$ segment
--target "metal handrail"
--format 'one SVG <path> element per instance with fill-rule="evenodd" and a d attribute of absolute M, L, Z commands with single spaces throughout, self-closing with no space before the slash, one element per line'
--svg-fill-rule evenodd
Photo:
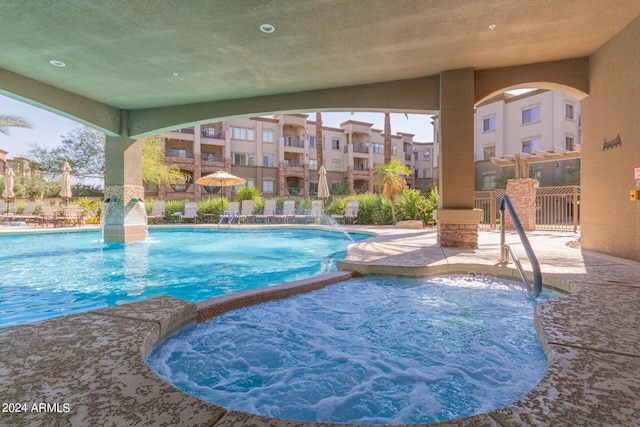
<path fill-rule="evenodd" d="M 505 194 L 500 199 L 499 208 L 500 212 L 501 262 L 508 263 L 510 253 L 524 283 L 527 288 L 529 295 L 535 298 L 540 295 L 542 288 L 542 279 L 540 266 L 538 261 L 512 204 L 508 196 Z M 533 288 L 529 283 L 520 262 L 512 248 L 505 243 L 505 225 L 504 216 L 505 204 L 509 211 L 514 225 L 523 245 L 532 267 L 533 273 Z"/>

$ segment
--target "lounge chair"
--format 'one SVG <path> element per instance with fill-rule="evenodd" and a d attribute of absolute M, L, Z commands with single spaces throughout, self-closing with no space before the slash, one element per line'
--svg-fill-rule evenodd
<path fill-rule="evenodd" d="M 35 206 L 35 202 L 30 202 L 25 205 L 23 210 L 21 213 L 12 215 L 11 219 L 15 221 L 34 222 L 36 221 L 38 217 L 34 215 Z"/>
<path fill-rule="evenodd" d="M 198 222 L 198 220 L 197 203 L 193 202 L 190 202 L 185 204 L 185 208 L 183 213 L 179 216 L 179 222 L 182 223 L 184 219 L 189 219 L 196 223 Z"/>
<path fill-rule="evenodd" d="M 249 220 L 254 218 L 253 209 L 254 211 L 254 201 L 252 200 L 243 200 L 242 203 L 239 219 L 245 219 Z"/>
<path fill-rule="evenodd" d="M 163 222 L 165 215 L 165 201 L 154 201 L 152 205 L 152 209 L 151 213 L 148 217 L 148 222 Z"/>
<path fill-rule="evenodd" d="M 254 215 L 255 219 L 265 220 L 268 222 L 275 218 L 276 208 L 276 202 L 273 198 L 268 200 L 265 200 L 263 213 L 261 214 Z"/>
<path fill-rule="evenodd" d="M 286 200 L 283 205 L 283 209 L 282 216 L 284 219 L 286 224 L 288 222 L 289 218 L 295 218 L 295 201 L 293 200 Z"/>
<path fill-rule="evenodd" d="M 350 220 L 353 224 L 356 222 L 359 210 L 359 201 L 355 200 L 349 200 L 347 204 L 344 215 L 337 214 L 333 214 L 332 217 L 334 219 L 338 222 Z"/>

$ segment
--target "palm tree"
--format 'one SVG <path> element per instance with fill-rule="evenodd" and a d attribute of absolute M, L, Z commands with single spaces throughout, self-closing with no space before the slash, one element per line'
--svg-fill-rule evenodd
<path fill-rule="evenodd" d="M 33 126 L 28 122 L 20 117 L 13 115 L 6 115 L 2 114 L 4 115 L 0 115 L 0 133 L 7 135 L 9 134 L 9 127 L 16 127 L 27 128 L 31 129 Z"/>
<path fill-rule="evenodd" d="M 322 120 L 322 116 L 321 112 L 316 112 L 316 122 L 315 126 L 316 132 L 316 149 L 317 165 L 317 169 L 320 170 L 320 168 L 323 164 L 323 150 L 322 141 L 323 137 Z"/>
<path fill-rule="evenodd" d="M 395 203 L 396 196 L 404 190 L 407 186 L 405 178 L 411 175 L 410 169 L 398 160 L 393 160 L 388 163 L 377 165 L 374 170 L 374 184 L 379 187 L 382 194 L 389 199 L 391 203 L 393 223 L 396 224 Z"/>

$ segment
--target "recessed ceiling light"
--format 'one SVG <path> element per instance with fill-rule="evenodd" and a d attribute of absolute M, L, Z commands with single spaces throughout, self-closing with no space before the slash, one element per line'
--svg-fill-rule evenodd
<path fill-rule="evenodd" d="M 489 27 L 490 30 L 494 30 L 496 28 L 496 24 L 492 23 L 494 24 L 490 24 Z"/>
<path fill-rule="evenodd" d="M 67 65 L 64 62 L 56 60 L 52 60 L 51 59 L 50 64 L 57 67 L 64 67 Z"/>
<path fill-rule="evenodd" d="M 260 24 L 260 30 L 265 33 L 272 33 L 275 31 L 275 27 L 273 25 L 264 23 L 266 24 Z"/>
<path fill-rule="evenodd" d="M 179 73 L 175 72 L 174 72 L 171 74 L 175 77 L 178 77 L 179 75 Z"/>

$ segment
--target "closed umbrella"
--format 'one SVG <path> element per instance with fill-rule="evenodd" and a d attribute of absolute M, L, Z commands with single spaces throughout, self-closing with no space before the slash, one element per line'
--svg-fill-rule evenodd
<path fill-rule="evenodd" d="M 13 190 L 14 184 L 14 180 L 15 174 L 12 168 L 10 167 L 9 167 L 6 172 L 5 181 L 5 188 L 3 192 L 2 193 L 2 197 L 8 199 L 12 199 L 15 195 Z"/>
<path fill-rule="evenodd" d="M 60 196 L 66 200 L 72 198 L 72 192 L 70 182 L 70 173 L 72 170 L 68 162 L 66 160 L 62 169 L 61 191 L 59 193 Z"/>
<path fill-rule="evenodd" d="M 327 179 L 327 174 L 326 170 L 323 164 L 320 168 L 319 173 L 318 188 L 318 192 L 317 197 L 320 199 L 324 199 L 330 196 Z"/>
<path fill-rule="evenodd" d="M 220 187 L 227 187 L 244 184 L 247 181 L 244 179 L 228 173 L 224 171 L 217 171 L 217 172 L 202 177 L 197 180 L 196 184 L 205 186 Z M 222 198 L 222 191 L 221 196 Z"/>

